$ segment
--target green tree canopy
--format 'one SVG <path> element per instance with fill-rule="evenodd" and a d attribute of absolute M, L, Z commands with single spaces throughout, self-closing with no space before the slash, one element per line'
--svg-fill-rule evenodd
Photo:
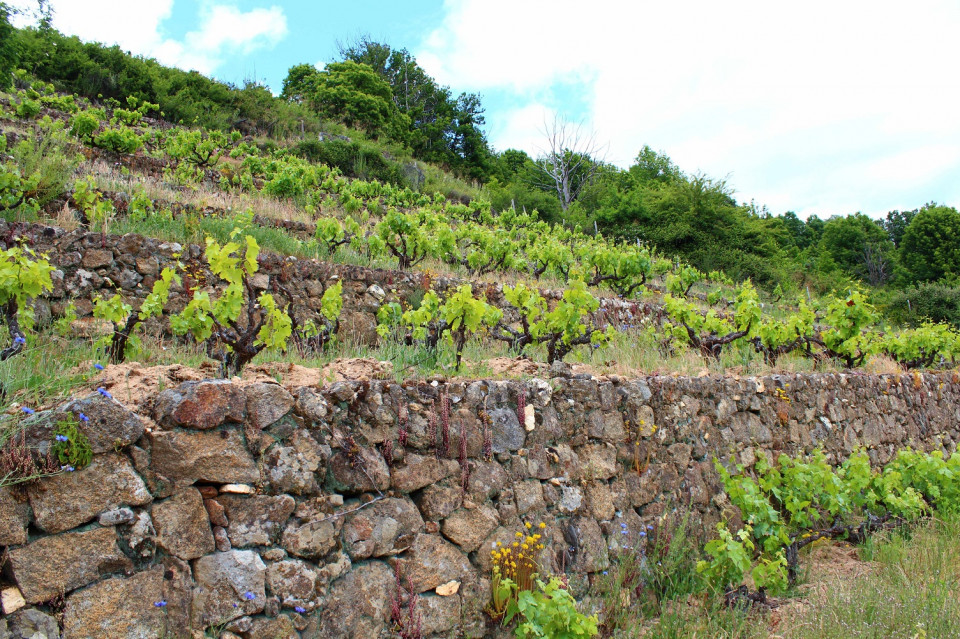
<path fill-rule="evenodd" d="M 11 9 L 7 4 L 0 2 L 0 90 L 7 90 L 12 84 L 12 73 L 16 67 L 18 60 L 18 51 L 17 44 L 13 36 L 15 29 L 10 23 Z"/>
<path fill-rule="evenodd" d="M 396 132 L 391 130 L 396 124 L 398 115 L 394 105 L 391 88 L 371 67 L 348 60 L 329 64 L 313 78 L 307 77 L 307 88 L 312 84 L 313 90 L 308 100 L 321 116 L 337 119 L 349 127 L 359 128 L 372 135 Z M 304 65 L 298 65 L 290 71 L 299 71 Z"/>
<path fill-rule="evenodd" d="M 860 213 L 846 216 L 834 216 L 825 222 L 819 245 L 834 261 L 839 266 L 849 274 L 865 279 L 873 285 L 878 285 L 887 281 L 892 275 L 892 266 L 891 261 L 893 246 L 888 234 L 880 222 Z"/>
<path fill-rule="evenodd" d="M 951 207 L 939 206 L 930 204 L 923 207 L 913 218 L 904 232 L 900 248 L 901 262 L 911 275 L 913 280 L 918 282 L 935 281 L 950 275 L 955 276 L 960 275 L 960 212 Z"/>

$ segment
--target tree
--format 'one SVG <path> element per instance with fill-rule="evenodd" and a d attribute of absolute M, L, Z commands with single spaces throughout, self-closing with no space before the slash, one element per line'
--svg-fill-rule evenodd
<path fill-rule="evenodd" d="M 348 127 L 360 128 L 372 135 L 386 133 L 395 123 L 397 115 L 390 86 L 369 66 L 351 61 L 328 64 L 324 70 L 319 72 L 313 81 L 314 89 L 308 100 L 320 115 L 340 120 Z"/>
<path fill-rule="evenodd" d="M 559 198 L 563 210 L 567 211 L 580 194 L 583 188 L 592 181 L 602 164 L 602 159 L 596 157 L 603 149 L 597 142 L 594 135 L 584 132 L 581 125 L 572 123 L 558 115 L 554 119 L 552 123 L 545 126 L 546 149 L 536 163 L 540 173 L 538 185 L 546 190 L 555 191 Z"/>
<path fill-rule="evenodd" d="M 888 280 L 892 273 L 890 258 L 892 253 L 893 245 L 881 224 L 869 217 L 860 213 L 846 216 L 834 216 L 825 222 L 819 246 L 843 269 L 854 276 L 864 278 L 873 286 L 879 285 Z"/>
<path fill-rule="evenodd" d="M 17 66 L 18 52 L 16 42 L 13 36 L 15 31 L 9 20 L 12 10 L 7 4 L 0 2 L 0 90 L 9 89 L 12 84 L 12 73 Z"/>
<path fill-rule="evenodd" d="M 948 275 L 960 275 L 960 213 L 955 208 L 929 204 L 923 207 L 912 220 L 905 230 L 900 248 L 901 262 L 911 274 L 914 280 L 920 282 L 938 280 Z"/>

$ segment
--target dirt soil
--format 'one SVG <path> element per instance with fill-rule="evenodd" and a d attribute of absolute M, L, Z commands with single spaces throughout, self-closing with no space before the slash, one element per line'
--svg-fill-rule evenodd
<path fill-rule="evenodd" d="M 214 362 L 205 363 L 197 368 L 177 365 L 144 366 L 136 361 L 117 365 L 110 365 L 90 380 L 91 389 L 103 387 L 116 397 L 119 401 L 131 407 L 143 407 L 163 389 L 174 387 L 185 381 L 193 381 L 218 377 L 218 367 Z M 285 387 L 317 386 L 335 381 L 378 379 L 392 375 L 392 363 L 368 358 L 338 359 L 319 369 L 284 363 L 273 363 L 247 366 L 239 383 L 250 383 L 266 381 L 278 381 Z M 79 365 L 84 372 L 91 369 L 92 361 Z"/>

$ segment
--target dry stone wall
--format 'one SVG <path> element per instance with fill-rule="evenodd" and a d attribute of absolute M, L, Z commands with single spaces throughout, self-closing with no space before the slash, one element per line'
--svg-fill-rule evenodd
<path fill-rule="evenodd" d="M 57 269 L 52 275 L 54 289 L 39 300 L 36 313 L 41 321 L 61 315 L 69 302 L 74 302 L 78 317 L 90 316 L 95 296 L 119 294 L 136 309 L 149 293 L 162 270 L 183 262 L 195 277 L 188 278 L 183 285 L 215 288 L 220 284 L 205 266 L 202 247 L 195 244 L 185 246 L 135 234 L 105 235 L 78 230 L 67 232 L 60 228 L 34 224 L 10 223 L 0 220 L 0 246 L 9 246 L 23 240 L 36 251 L 45 255 Z M 444 277 L 432 279 L 424 273 L 377 269 L 282 256 L 261 250 L 259 271 L 252 280 L 255 290 L 271 292 L 290 303 L 299 321 L 318 318 L 323 292 L 338 280 L 342 281 L 344 305 L 339 335 L 366 344 L 376 343 L 376 312 L 384 302 L 396 301 L 407 304 L 431 287 L 441 291 L 461 285 L 463 281 Z M 601 300 L 604 320 L 623 321 L 656 312 L 651 305 L 608 298 Z M 183 286 L 173 285 L 167 312 L 180 312 L 188 301 Z M 499 286 L 486 284 L 476 292 L 483 292 L 491 303 L 506 307 Z M 549 297 L 559 298 L 560 291 L 543 291 Z"/>
<path fill-rule="evenodd" d="M 186 383 L 160 393 L 141 414 L 96 393 L 24 419 L 26 443 L 49 451 L 55 424 L 67 413 L 89 417 L 81 425 L 96 455 L 83 469 L 0 491 L 0 542 L 7 555 L 0 637 L 34 637 L 30 629 L 61 620 L 63 638 L 189 638 L 215 626 L 241 639 L 388 637 L 398 567 L 404 585 L 418 593 L 425 637 L 497 637 L 482 611 L 489 595 L 490 548 L 496 541 L 511 541 L 524 524 L 544 522 L 547 544 L 539 560 L 547 571 L 567 571 L 573 592 L 582 598 L 622 541 L 621 527 L 635 532 L 677 509 L 690 509 L 705 531 L 722 517 L 736 517 L 719 486 L 712 460 L 751 465 L 759 454 L 797 453 L 821 447 L 837 461 L 862 445 L 879 464 L 905 446 L 954 452 L 960 433 L 960 379 L 953 373 L 890 375 L 818 374 L 755 378 L 574 378 L 558 367 L 551 379 L 457 382 L 340 382 L 318 388 L 212 380 Z"/>

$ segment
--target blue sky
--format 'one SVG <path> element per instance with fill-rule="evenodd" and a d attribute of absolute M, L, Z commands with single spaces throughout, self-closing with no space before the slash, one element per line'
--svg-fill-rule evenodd
<path fill-rule="evenodd" d="M 960 4 L 954 0 L 872 1 L 809 0 L 801 5 L 752 0 L 719 3 L 714 0 L 594 0 L 588 4 L 577 0 L 356 0 L 352 2 L 248 0 L 53 0 L 56 28 L 84 39 L 118 43 L 127 50 L 237 83 L 254 77 L 278 91 L 289 66 L 304 62 L 321 64 L 336 58 L 336 43 L 364 34 L 412 52 L 429 73 L 454 90 L 481 93 L 486 111 L 488 137 L 497 149 L 522 148 L 535 155 L 542 144 L 544 123 L 559 115 L 582 122 L 604 147 L 606 159 L 625 168 L 645 143 L 667 154 L 684 170 L 727 180 L 740 202 L 754 200 L 777 214 L 787 210 L 823 216 L 861 211 L 878 217 L 890 210 L 914 208 L 931 201 L 960 206 L 960 118 L 956 118 L 960 79 L 953 66 L 960 57 Z"/>

